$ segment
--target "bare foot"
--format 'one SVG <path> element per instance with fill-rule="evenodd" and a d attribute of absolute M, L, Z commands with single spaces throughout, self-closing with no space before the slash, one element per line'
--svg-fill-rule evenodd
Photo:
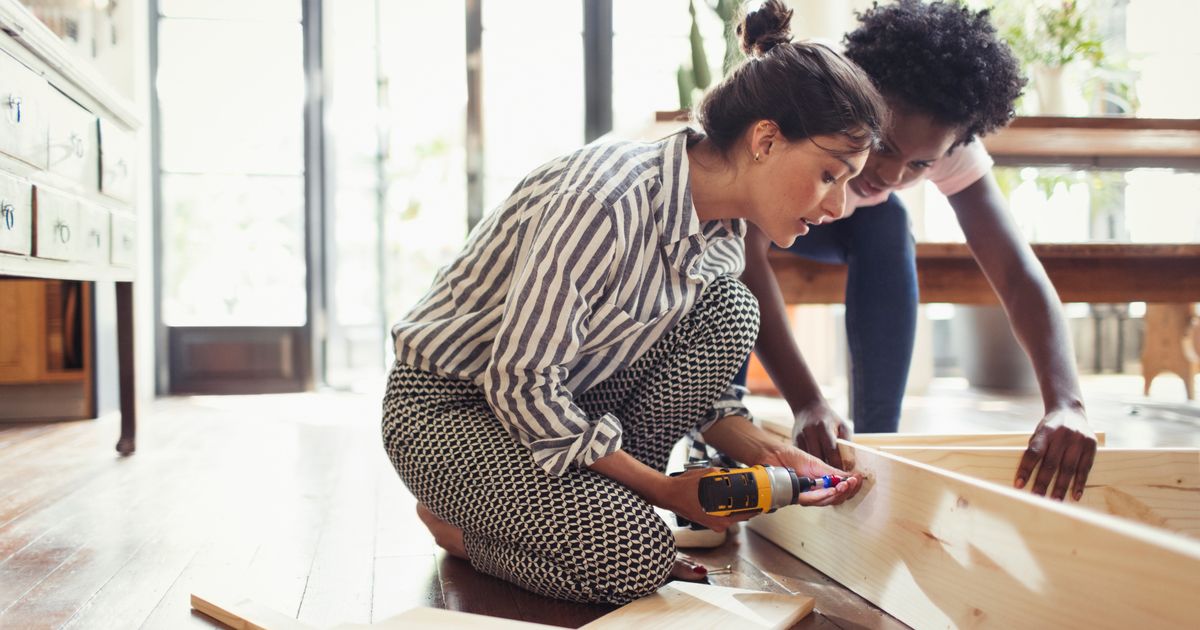
<path fill-rule="evenodd" d="M 671 575 L 677 579 L 688 581 L 701 581 L 706 579 L 707 575 L 707 568 L 693 559 L 683 554 L 678 554 L 671 571 Z"/>
<path fill-rule="evenodd" d="M 416 507 L 417 515 L 433 535 L 436 543 L 451 555 L 466 560 L 468 560 L 462 530 L 436 516 L 426 507 L 422 503 L 418 503 Z"/>

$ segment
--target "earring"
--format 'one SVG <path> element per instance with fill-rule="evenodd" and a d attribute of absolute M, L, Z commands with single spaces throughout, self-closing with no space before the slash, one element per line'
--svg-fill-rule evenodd
<path fill-rule="evenodd" d="M 754 160 L 757 161 L 755 162 L 760 161 L 760 153 L 758 152 L 757 151 L 754 155 Z"/>

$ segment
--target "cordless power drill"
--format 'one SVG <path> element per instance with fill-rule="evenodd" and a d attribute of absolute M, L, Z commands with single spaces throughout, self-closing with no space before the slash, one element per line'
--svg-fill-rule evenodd
<path fill-rule="evenodd" d="M 800 494 L 811 490 L 834 487 L 845 478 L 834 475 L 827 475 L 815 479 L 798 475 L 792 468 L 758 465 L 746 468 L 723 468 L 704 475 L 699 481 L 698 500 L 705 512 L 715 516 L 727 516 L 748 513 L 770 513 L 781 507 L 796 503 Z M 680 525 L 699 529 L 703 528 L 676 515 Z"/>

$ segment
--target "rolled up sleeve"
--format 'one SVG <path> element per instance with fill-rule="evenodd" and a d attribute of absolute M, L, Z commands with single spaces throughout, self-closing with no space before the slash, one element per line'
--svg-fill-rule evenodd
<path fill-rule="evenodd" d="M 752 421 L 753 419 L 748 409 L 742 402 L 742 397 L 749 392 L 747 388 L 732 384 L 723 392 L 714 403 L 699 426 L 697 431 L 704 432 L 718 421 L 729 416 L 742 416 Z"/>
<path fill-rule="evenodd" d="M 516 266 L 482 385 L 487 401 L 509 433 L 531 450 L 534 462 L 552 476 L 563 475 L 572 464 L 586 466 L 622 447 L 622 424 L 612 413 L 592 419 L 573 402 L 573 394 L 566 386 L 570 374 L 567 367 L 578 354 L 589 330 L 592 305 L 598 302 L 611 277 L 617 240 L 611 215 L 601 203 L 585 192 L 560 193 L 538 216 L 530 217 L 525 227 L 528 233 L 522 240 L 525 251 Z"/>

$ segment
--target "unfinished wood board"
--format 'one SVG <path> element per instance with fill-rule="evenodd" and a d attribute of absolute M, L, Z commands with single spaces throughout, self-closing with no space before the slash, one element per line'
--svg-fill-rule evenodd
<path fill-rule="evenodd" d="M 560 627 L 502 618 L 434 608 L 416 608 L 373 624 L 350 624 L 338 626 L 332 630 L 511 630 L 561 630 Z"/>
<path fill-rule="evenodd" d="M 311 626 L 246 598 L 209 591 L 203 596 L 192 594 L 190 599 L 192 608 L 210 617 L 235 630 L 314 630 Z"/>
<path fill-rule="evenodd" d="M 582 627 L 588 630 L 622 630 L 633 626 L 647 630 L 694 630 L 701 628 L 788 628 L 812 611 L 815 600 L 806 596 L 766 592 L 677 581 L 666 584 L 656 593 L 633 602 Z"/>
<path fill-rule="evenodd" d="M 1200 620 L 1194 601 L 1200 590 L 1200 542 L 1123 519 L 1070 506 L 840 440 L 843 456 L 855 458 L 867 479 L 861 492 L 842 506 L 822 508 L 789 507 L 748 521 L 751 528 L 911 626 L 922 628 L 970 627 L 975 628 L 1065 627 L 1126 628 L 1195 628 Z"/>
<path fill-rule="evenodd" d="M 1200 449 L 1112 449 L 1104 448 L 1097 451 L 1082 501 L 1067 503 L 1107 513 L 1200 538 Z M 941 469 L 958 472 L 971 477 L 1010 486 L 1024 449 L 1016 447 L 884 447 L 880 450 Z M 1027 487 L 1032 490 L 1032 481 Z"/>
<path fill-rule="evenodd" d="M 557 629 L 557 627 L 514 620 L 433 608 L 416 608 L 373 624 L 344 624 L 333 627 L 332 630 L 398 630 L 405 629 L 428 630 L 522 630 Z M 213 597 L 209 594 L 203 597 L 192 593 L 191 600 L 193 608 L 235 630 L 319 630 L 314 627 L 242 597 L 230 596 Z"/>
<path fill-rule="evenodd" d="M 1027 446 L 1032 432 L 1014 432 L 970 433 L 966 434 L 950 433 L 867 433 L 854 435 L 853 442 L 874 448 L 884 446 Z M 772 419 L 763 419 L 763 427 L 773 433 L 791 438 L 792 425 Z M 1102 431 L 1096 431 L 1098 445 L 1104 446 L 1106 442 L 1106 434 Z"/>

